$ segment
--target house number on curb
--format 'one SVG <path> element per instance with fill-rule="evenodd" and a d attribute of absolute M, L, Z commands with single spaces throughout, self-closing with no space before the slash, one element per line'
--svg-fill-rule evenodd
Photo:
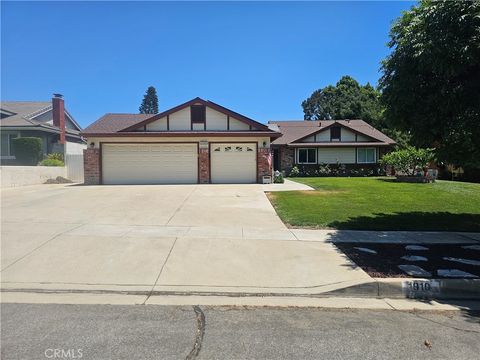
<path fill-rule="evenodd" d="M 407 297 L 412 298 L 425 297 L 429 297 L 435 294 L 440 294 L 440 286 L 439 281 L 433 280 L 413 280 L 411 281 L 403 281 L 402 286 L 404 292 Z"/>

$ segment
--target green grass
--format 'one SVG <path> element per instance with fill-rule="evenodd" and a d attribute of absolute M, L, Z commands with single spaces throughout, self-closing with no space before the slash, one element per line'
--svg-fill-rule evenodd
<path fill-rule="evenodd" d="M 480 184 L 441 181 L 431 184 L 398 183 L 389 178 L 295 178 L 294 180 L 308 185 L 316 189 L 315 191 L 295 191 L 270 193 L 269 197 L 282 220 L 287 224 L 294 227 L 303 227 L 374 230 L 480 231 Z"/>

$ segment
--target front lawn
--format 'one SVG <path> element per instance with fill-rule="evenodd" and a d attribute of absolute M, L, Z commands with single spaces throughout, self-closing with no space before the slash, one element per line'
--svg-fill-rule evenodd
<path fill-rule="evenodd" d="M 282 220 L 287 224 L 294 227 L 306 227 L 369 230 L 397 230 L 480 231 L 480 184 L 441 181 L 431 184 L 396 183 L 390 178 L 296 178 L 292 180 L 306 184 L 316 189 L 315 191 L 295 191 L 270 193 L 269 197 Z"/>

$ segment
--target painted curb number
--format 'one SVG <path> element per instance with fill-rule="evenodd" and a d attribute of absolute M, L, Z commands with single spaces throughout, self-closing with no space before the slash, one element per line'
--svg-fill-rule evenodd
<path fill-rule="evenodd" d="M 405 281 L 402 283 L 402 287 L 405 294 L 408 298 L 429 297 L 440 293 L 440 285 L 439 281 L 435 280 L 413 280 L 411 281 Z"/>

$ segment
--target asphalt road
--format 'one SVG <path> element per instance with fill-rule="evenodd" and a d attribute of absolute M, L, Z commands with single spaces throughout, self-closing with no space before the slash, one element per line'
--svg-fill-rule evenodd
<path fill-rule="evenodd" d="M 291 308 L 287 309 L 256 308 L 145 306 L 25 304 L 1 304 L 1 359 L 171 359 L 410 359 L 476 359 L 480 351 L 480 314 L 464 312 L 409 312 L 370 310 L 340 310 Z"/>

